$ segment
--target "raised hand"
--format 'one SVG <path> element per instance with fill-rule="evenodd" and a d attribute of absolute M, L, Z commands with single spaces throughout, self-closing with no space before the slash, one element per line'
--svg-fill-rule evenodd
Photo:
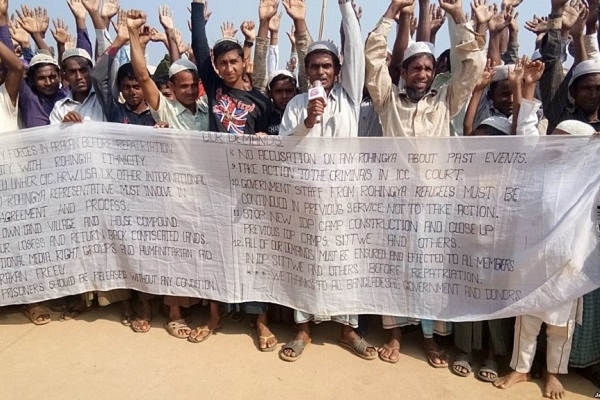
<path fill-rule="evenodd" d="M 445 12 L 453 16 L 454 17 L 458 15 L 463 16 L 462 1 L 460 0 L 439 0 L 440 6 Z"/>
<path fill-rule="evenodd" d="M 279 0 L 260 0 L 259 7 L 259 17 L 260 21 L 269 21 L 277 15 L 277 11 L 279 6 Z"/>
<path fill-rule="evenodd" d="M 527 61 L 524 66 L 523 81 L 527 84 L 534 84 L 538 82 L 541 78 L 543 74 L 545 68 L 545 64 L 539 60 L 534 61 Z"/>
<path fill-rule="evenodd" d="M 42 36 L 44 36 L 48 29 L 49 25 L 49 19 L 48 14 L 46 9 L 41 7 L 36 7 L 34 11 L 34 16 L 37 22 L 39 31 Z"/>
<path fill-rule="evenodd" d="M 474 15 L 475 20 L 477 24 L 488 24 L 494 15 L 493 10 L 493 6 L 486 1 L 488 0 L 473 0 L 471 3 L 472 14 Z"/>
<path fill-rule="evenodd" d="M 305 20 L 306 16 L 306 7 L 305 0 L 283 0 L 283 5 L 285 9 L 287 14 L 294 20 Z"/>
<path fill-rule="evenodd" d="M 54 30 L 50 30 L 56 42 L 64 45 L 68 40 L 68 27 L 62 19 L 54 19 L 53 22 Z"/>
<path fill-rule="evenodd" d="M 228 21 L 226 21 L 221 25 L 221 29 L 222 37 L 226 37 L 235 38 L 237 31 L 234 26 L 232 22 Z"/>
<path fill-rule="evenodd" d="M 280 28 L 280 24 L 282 15 L 281 11 L 280 13 L 275 15 L 270 19 L 269 26 L 269 31 L 272 32 L 279 32 Z"/>
<path fill-rule="evenodd" d="M 67 3 L 69 8 L 76 19 L 85 19 L 87 14 L 87 11 L 82 2 L 82 0 L 68 0 Z"/>
<path fill-rule="evenodd" d="M 33 9 L 29 9 L 26 5 L 22 5 L 21 10 L 17 9 L 15 10 L 19 18 L 18 22 L 21 27 L 30 34 L 39 33 L 39 29 L 37 21 L 35 18 L 35 14 Z"/>
<path fill-rule="evenodd" d="M 19 23 L 17 19 L 13 16 L 9 23 L 9 29 L 12 39 L 19 43 L 22 47 L 25 45 L 29 45 L 30 41 L 30 35 Z"/>
<path fill-rule="evenodd" d="M 510 14 L 504 10 L 498 12 L 497 7 L 494 7 L 494 11 L 495 13 L 491 20 L 489 21 L 488 26 L 489 31 L 493 33 L 499 33 L 503 31 L 509 25 L 510 21 Z"/>
<path fill-rule="evenodd" d="M 256 37 L 255 23 L 252 21 L 245 21 L 241 24 L 240 28 L 245 38 L 245 40 L 250 41 L 254 41 Z"/>
<path fill-rule="evenodd" d="M 168 5 L 163 5 L 159 7 L 159 21 L 165 30 L 172 29 L 174 29 L 173 14 Z"/>
<path fill-rule="evenodd" d="M 138 31 L 146 24 L 147 16 L 143 11 L 134 9 L 127 12 L 127 17 L 126 21 L 128 28 L 138 30 Z"/>
<path fill-rule="evenodd" d="M 152 28 L 150 32 L 150 37 L 151 41 L 156 42 L 161 42 L 165 43 L 167 40 L 165 33 L 155 28 Z"/>
<path fill-rule="evenodd" d="M 580 17 L 580 14 L 583 8 L 587 8 L 582 2 L 578 0 L 573 0 L 570 4 L 565 6 L 563 10 L 562 19 L 562 29 L 566 31 L 571 29 L 575 24 Z"/>
<path fill-rule="evenodd" d="M 518 32 L 519 28 L 518 17 L 519 13 L 514 11 L 514 9 L 512 6 L 508 6 L 506 10 L 512 10 L 512 13 L 506 13 L 508 14 L 510 19 L 508 27 L 509 31 L 516 32 Z"/>
<path fill-rule="evenodd" d="M 538 17 L 534 15 L 533 19 L 530 21 L 525 22 L 525 28 L 530 31 L 537 35 L 544 34 L 547 30 L 548 17 Z"/>
<path fill-rule="evenodd" d="M 509 84 L 513 87 L 520 85 L 523 79 L 524 69 L 525 64 L 529 61 L 527 57 L 523 56 L 522 58 L 518 58 L 515 63 L 512 67 L 509 66 L 508 74 L 508 78 Z"/>
<path fill-rule="evenodd" d="M 445 22 L 445 15 L 440 7 L 433 4 L 431 4 L 429 8 L 430 30 L 432 35 L 435 35 Z"/>
<path fill-rule="evenodd" d="M 488 59 L 486 66 L 481 76 L 478 80 L 477 84 L 474 91 L 480 91 L 484 89 L 491 83 L 493 78 L 495 74 L 495 70 L 491 59 Z"/>
<path fill-rule="evenodd" d="M 290 32 L 286 32 L 289 40 L 290 40 L 291 48 L 294 50 L 296 48 L 295 29 L 294 25 L 292 25 Z"/>
<path fill-rule="evenodd" d="M 127 24 L 127 12 L 123 10 L 120 10 L 117 16 L 117 23 L 113 27 L 117 33 L 117 37 L 125 41 L 129 41 L 130 37 Z"/>
<path fill-rule="evenodd" d="M 143 26 L 139 33 L 140 42 L 143 47 L 145 47 L 151 39 L 151 28 L 147 26 Z"/>
<path fill-rule="evenodd" d="M 120 7 L 119 0 L 104 0 L 101 11 L 101 17 L 106 20 L 109 20 L 119 13 L 120 9 Z"/>
<path fill-rule="evenodd" d="M 579 37 L 583 35 L 584 28 L 588 18 L 589 13 L 589 9 L 585 6 L 579 11 L 579 15 L 576 21 L 571 28 L 570 31 L 571 36 L 575 37 Z"/>
<path fill-rule="evenodd" d="M 90 14 L 97 12 L 99 12 L 99 0 L 81 0 L 83 5 Z"/>
<path fill-rule="evenodd" d="M 514 8 L 520 5 L 523 1 L 524 0 L 502 0 L 502 7 L 500 8 L 504 9 L 509 6 Z"/>
<path fill-rule="evenodd" d="M 67 41 L 66 41 L 64 46 L 65 50 L 67 50 L 72 49 L 76 47 L 76 38 L 69 34 L 68 37 Z"/>

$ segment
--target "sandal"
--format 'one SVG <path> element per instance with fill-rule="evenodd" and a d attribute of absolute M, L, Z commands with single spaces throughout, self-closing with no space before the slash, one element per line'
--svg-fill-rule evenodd
<path fill-rule="evenodd" d="M 51 322 L 51 318 L 50 311 L 46 307 L 39 305 L 33 305 L 31 306 L 27 305 L 24 311 L 24 315 L 35 325 L 39 326 L 47 324 Z"/>
<path fill-rule="evenodd" d="M 259 350 L 262 352 L 270 352 L 274 351 L 278 343 L 277 342 L 275 335 L 271 334 L 272 335 L 263 336 L 259 336 Z M 275 344 L 269 347 L 268 343 L 270 339 L 275 339 Z M 264 344 L 264 347 L 261 346 Z"/>
<path fill-rule="evenodd" d="M 498 364 L 495 360 L 491 359 L 486 359 L 481 367 L 478 372 L 477 377 L 481 380 L 487 382 L 494 382 L 498 377 Z"/>
<path fill-rule="evenodd" d="M 341 346 L 351 351 L 356 355 L 366 360 L 375 360 L 378 356 L 377 349 L 362 338 L 354 340 L 350 343 L 340 340 L 339 343 Z M 374 349 L 376 353 L 369 355 L 367 351 L 369 349 Z"/>
<path fill-rule="evenodd" d="M 472 367 L 471 363 L 472 359 L 470 355 L 466 353 L 460 353 L 452 364 L 452 372 L 458 376 L 465 377 L 469 376 L 472 372 Z"/>
<path fill-rule="evenodd" d="M 394 364 L 398 362 L 400 358 L 400 346 L 390 346 L 387 344 L 385 344 L 378 350 L 379 358 L 383 361 Z M 390 356 L 385 356 L 382 351 L 383 350 L 384 350 L 388 352 Z M 399 355 L 395 358 L 391 357 L 396 351 Z"/>
<path fill-rule="evenodd" d="M 172 336 L 181 339 L 188 339 L 191 333 L 191 328 L 187 324 L 184 319 L 179 319 L 177 320 L 169 321 L 166 326 L 166 331 Z M 187 331 L 187 334 L 180 333 L 180 331 Z"/>
<path fill-rule="evenodd" d="M 92 310 L 94 306 L 87 307 L 83 300 L 79 300 L 73 305 L 68 306 L 67 310 L 60 315 L 59 320 L 62 322 L 72 320 L 79 316 L 81 314 L 88 311 Z"/>
<path fill-rule="evenodd" d="M 136 318 L 131 324 L 131 329 L 136 333 L 147 333 L 151 328 L 151 319 L 147 318 Z"/>
<path fill-rule="evenodd" d="M 305 342 L 302 340 L 293 340 L 284 345 L 280 351 L 279 356 L 282 360 L 290 362 L 294 362 L 298 360 L 301 356 L 306 348 L 310 346 L 311 342 L 309 338 L 309 342 Z M 294 352 L 294 356 L 289 356 L 284 353 L 285 350 L 291 350 Z"/>
<path fill-rule="evenodd" d="M 207 325 L 203 325 L 205 326 L 198 327 L 191 331 L 189 337 L 187 338 L 189 342 L 196 343 L 200 343 L 208 339 L 212 335 L 214 334 L 222 328 L 221 326 L 211 329 Z"/>

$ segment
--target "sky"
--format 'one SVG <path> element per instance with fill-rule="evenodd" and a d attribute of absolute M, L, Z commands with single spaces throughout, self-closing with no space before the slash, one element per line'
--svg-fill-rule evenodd
<path fill-rule="evenodd" d="M 213 43 L 220 38 L 220 24 L 225 21 L 231 21 L 238 27 L 245 20 L 253 20 L 258 23 L 258 8 L 259 0 L 208 0 L 209 8 L 213 13 L 207 26 L 209 43 Z M 158 7 L 163 4 L 169 5 L 173 11 L 176 26 L 181 30 L 188 42 L 192 40 L 186 22 L 189 17 L 187 8 L 191 2 L 178 0 L 120 0 L 122 9 L 140 8 L 148 14 L 148 25 L 161 29 L 158 19 Z M 533 53 L 535 36 L 524 28 L 525 21 L 529 20 L 535 15 L 547 15 L 550 10 L 550 0 L 525 0 L 518 8 L 520 25 L 519 40 L 521 45 L 520 53 L 529 56 Z M 364 38 L 373 29 L 390 4 L 387 0 L 356 0 L 357 4 L 363 7 L 363 16 L 361 21 L 362 31 Z M 339 36 L 340 16 L 339 7 L 336 0 L 327 0 L 326 21 L 323 39 L 332 39 L 339 45 Z M 62 18 L 67 24 L 71 33 L 75 31 L 74 19 L 65 0 L 51 0 L 52 6 L 48 11 L 51 18 Z M 291 28 L 293 21 L 285 14 L 285 10 L 281 4 L 280 9 L 284 14 L 280 35 L 280 68 L 284 68 L 290 52 L 290 44 L 285 32 Z M 307 23 L 314 38 L 318 37 L 319 25 L 321 16 L 322 0 L 307 0 Z M 156 65 L 166 52 L 163 44 L 151 43 L 148 47 L 150 64 Z M 9 13 L 22 5 L 48 7 L 50 0 L 33 0 L 21 1 L 9 0 Z M 444 25 L 437 34 L 436 53 L 440 53 L 449 46 L 447 24 Z M 49 45 L 54 46 L 54 40 L 49 31 L 46 38 Z M 88 16 L 88 28 L 93 41 L 93 26 Z M 469 6 L 467 0 L 463 0 L 463 8 L 468 12 Z M 238 40 L 243 40 L 243 36 L 238 31 Z M 437 4 L 437 0 L 431 0 L 431 4 Z M 394 38 L 393 33 L 390 39 L 391 44 Z M 110 34 L 114 36 L 112 29 Z"/>

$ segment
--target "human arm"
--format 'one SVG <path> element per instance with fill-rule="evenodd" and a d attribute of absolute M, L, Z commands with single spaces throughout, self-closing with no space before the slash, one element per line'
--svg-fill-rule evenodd
<path fill-rule="evenodd" d="M 148 71 L 145 55 L 145 50 L 140 37 L 140 30 L 146 22 L 146 15 L 142 11 L 136 10 L 130 10 L 127 14 L 127 25 L 129 34 L 130 42 L 131 63 L 137 80 L 141 87 L 146 101 L 152 109 L 157 110 L 160 102 L 160 92 L 153 80 L 152 80 Z"/>
<path fill-rule="evenodd" d="M 271 19 L 276 15 L 278 3 L 276 0 L 260 0 L 259 7 L 259 26 L 256 41 L 256 47 L 254 57 L 254 65 L 253 82 L 256 89 L 262 93 L 266 93 L 268 79 L 269 75 L 267 73 L 267 57 L 269 46 L 268 34 Z"/>
<path fill-rule="evenodd" d="M 584 6 L 581 10 L 579 16 L 569 32 L 572 38 L 574 47 L 574 60 L 573 67 L 584 61 L 588 59 L 588 55 L 586 49 L 584 37 L 584 29 L 585 23 L 588 17 L 589 12 L 588 8 Z"/>
<path fill-rule="evenodd" d="M 495 13 L 493 17 L 489 20 L 488 27 L 490 36 L 489 41 L 487 58 L 492 60 L 494 66 L 501 65 L 502 61 L 501 52 L 501 38 L 505 29 L 507 28 L 510 22 L 510 15 L 504 10 Z"/>
<path fill-rule="evenodd" d="M 437 33 L 444 23 L 445 21 L 445 15 L 442 11 L 440 7 L 432 4 L 429 11 L 430 29 L 430 42 L 435 45 Z"/>
<path fill-rule="evenodd" d="M 159 6 L 159 21 L 164 30 L 166 38 L 167 46 L 171 62 L 175 62 L 181 58 L 181 55 L 179 50 L 179 46 L 175 32 L 173 17 L 173 13 L 167 5 Z"/>
<path fill-rule="evenodd" d="M 522 98 L 518 112 L 513 115 L 513 124 L 516 120 L 516 135 L 539 135 L 540 133 L 537 127 L 538 121 L 537 113 L 542 104 L 541 102 L 534 98 L 535 90 L 537 84 L 544 70 L 544 64 L 540 60 L 535 61 L 526 61 L 525 63 L 522 84 Z"/>
<path fill-rule="evenodd" d="M 17 9 L 15 10 L 19 18 L 18 22 L 21 27 L 30 34 L 38 49 L 43 49 L 50 52 L 50 47 L 45 43 L 44 36 L 45 32 L 44 27 L 45 22 L 41 21 L 44 17 L 48 19 L 46 9 L 30 9 L 26 6 L 22 4 L 21 10 Z"/>
<path fill-rule="evenodd" d="M 256 37 L 255 23 L 252 21 L 245 21 L 241 24 L 240 28 L 245 38 L 243 47 L 244 59 L 246 63 L 246 72 L 249 74 L 253 74 L 252 50 Z"/>
<path fill-rule="evenodd" d="M 297 60 L 298 74 L 298 84 L 300 92 L 305 92 L 308 90 L 309 84 L 305 66 L 305 60 L 307 53 L 308 46 L 313 41 L 310 37 L 306 23 L 306 7 L 305 0 L 282 0 L 282 3 L 289 17 L 292 19 L 294 32 L 290 37 L 290 40 L 294 40 L 298 56 Z"/>
<path fill-rule="evenodd" d="M 4 83 L 5 89 L 9 96 L 13 106 L 16 107 L 19 91 L 23 77 L 24 67 L 20 60 L 13 51 L 12 46 L 8 47 L 3 43 L 0 42 L 0 59 L 2 63 L 7 69 Z"/>
<path fill-rule="evenodd" d="M 380 113 L 392 94 L 393 82 L 386 63 L 387 55 L 387 42 L 389 34 L 394 25 L 395 17 L 401 10 L 412 2 L 404 3 L 397 1 L 391 1 L 386 12 L 373 31 L 369 33 L 366 41 L 365 50 L 366 76 L 365 83 L 373 102 L 376 111 Z M 396 63 L 392 66 L 400 68 Z"/>
<path fill-rule="evenodd" d="M 510 14 L 510 21 L 508 27 L 508 39 L 507 50 L 501 55 L 502 61 L 506 64 L 515 64 L 519 57 L 519 43 L 518 36 L 519 28 L 518 17 L 518 13 L 513 10 Z"/>
<path fill-rule="evenodd" d="M 452 77 L 448 85 L 447 99 L 447 106 L 450 117 L 454 116 L 463 108 L 477 83 L 473 78 L 481 76 L 486 65 L 486 60 L 482 50 L 485 45 L 485 37 L 479 34 L 475 34 L 468 29 L 468 24 L 462 10 L 461 0 L 457 0 L 452 3 L 442 0 L 441 6 L 452 19 L 456 25 L 454 26 L 455 32 L 450 35 L 456 35 L 459 43 L 452 50 L 456 57 L 457 68 L 452 70 Z"/>
<path fill-rule="evenodd" d="M 471 136 L 476 128 L 474 124 L 475 119 L 480 102 L 486 89 L 492 81 L 495 71 L 491 59 L 488 59 L 485 69 L 478 80 L 466 110 L 465 116 L 463 122 L 463 132 L 464 136 Z"/>
<path fill-rule="evenodd" d="M 205 7 L 203 0 L 194 0 L 191 6 L 192 16 L 192 47 L 196 61 L 200 77 L 203 82 L 209 82 L 214 79 L 219 78 L 214 70 L 210 56 L 210 50 L 206 34 Z"/>
<path fill-rule="evenodd" d="M 397 27 L 396 38 L 392 50 L 392 54 L 389 69 L 388 67 L 389 74 L 393 83 L 397 83 L 400 78 L 400 70 L 404 53 L 408 47 L 411 37 L 411 20 L 415 5 L 415 0 L 407 0 L 403 2 L 392 2 L 392 3 L 386 12 L 383 18 L 395 20 L 397 23 Z M 386 44 L 386 58 L 387 56 L 387 42 Z"/>
<path fill-rule="evenodd" d="M 270 39 L 269 46 L 267 54 L 267 77 L 271 77 L 275 71 L 279 70 L 279 41 L 278 37 L 280 28 L 280 24 L 282 13 L 274 15 L 271 19 L 269 26 Z"/>
<path fill-rule="evenodd" d="M 365 50 L 362 38 L 360 24 L 357 16 L 350 0 L 338 0 L 342 16 L 342 26 L 346 38 L 343 51 L 344 57 L 344 61 L 341 67 L 342 86 L 352 101 L 358 112 L 362 100 L 365 78 Z"/>
<path fill-rule="evenodd" d="M 419 9 L 418 22 L 416 36 L 416 41 L 432 42 L 430 37 L 431 33 L 430 26 L 431 20 L 430 22 L 429 7 L 429 0 L 419 0 Z"/>

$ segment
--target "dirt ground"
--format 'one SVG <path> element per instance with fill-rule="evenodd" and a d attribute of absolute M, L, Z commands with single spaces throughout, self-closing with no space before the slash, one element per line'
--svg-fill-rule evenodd
<path fill-rule="evenodd" d="M 531 381 L 507 390 L 500 390 L 471 376 L 466 378 L 457 377 L 447 369 L 433 369 L 427 364 L 420 349 L 420 330 L 413 330 L 404 336 L 401 361 L 394 365 L 378 361 L 364 361 L 336 344 L 340 329 L 333 323 L 317 325 L 313 331 L 313 344 L 296 363 L 287 363 L 279 359 L 277 352 L 262 353 L 257 350 L 255 335 L 248 319 L 238 323 L 226 322 L 223 331 L 201 344 L 194 344 L 169 336 L 164 329 L 165 318 L 157 315 L 152 322 L 153 328 L 147 334 L 136 334 L 118 322 L 119 308 L 113 305 L 83 314 L 78 320 L 58 322 L 58 314 L 53 314 L 53 322 L 44 326 L 34 326 L 25 319 L 19 306 L 0 309 L 0 398 L 5 399 L 206 399 L 504 399 L 542 399 L 542 381 Z M 600 390 L 576 374 L 571 374 L 563 379 L 568 399 L 591 399 Z M 293 337 L 293 327 L 274 322 L 273 329 L 281 343 Z M 371 326 L 367 339 L 376 346 L 384 344 L 385 335 L 379 326 Z M 200 309 L 193 312 L 191 326 L 195 327 L 204 321 L 207 311 Z"/>

